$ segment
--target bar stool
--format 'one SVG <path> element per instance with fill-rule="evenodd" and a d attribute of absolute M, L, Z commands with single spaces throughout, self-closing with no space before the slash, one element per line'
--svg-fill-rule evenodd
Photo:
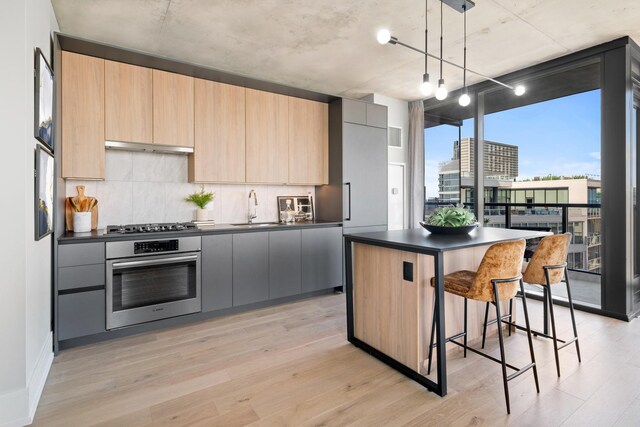
<path fill-rule="evenodd" d="M 560 371 L 559 350 L 575 342 L 576 350 L 579 363 L 581 363 L 581 357 L 574 311 L 566 262 L 571 237 L 571 233 L 562 234 L 544 237 L 540 242 L 525 271 L 523 279 L 527 284 L 541 287 L 543 290 L 545 309 L 547 306 L 551 323 L 552 336 L 550 336 L 545 332 L 533 331 L 534 335 L 552 339 L 554 347 L 554 352 L 558 377 L 560 377 Z M 574 337 L 568 340 L 557 338 L 553 299 L 551 291 L 552 286 L 563 282 L 566 284 L 568 300 L 573 329 Z M 489 303 L 486 304 L 485 311 L 485 320 L 483 328 L 483 348 L 487 325 L 496 321 L 487 322 Z M 504 322 L 519 329 L 523 330 L 522 326 L 513 323 L 509 313 L 509 321 Z"/>
<path fill-rule="evenodd" d="M 503 382 L 507 413 L 510 413 L 510 406 L 508 382 L 532 368 L 537 392 L 539 393 L 539 385 L 532 340 L 521 272 L 525 247 L 525 240 L 512 241 L 497 243 L 488 248 L 476 272 L 464 270 L 451 273 L 444 276 L 444 291 L 464 298 L 464 332 L 446 338 L 446 342 L 451 342 L 464 348 L 464 357 L 468 350 L 501 364 L 502 368 Z M 516 294 L 518 290 L 518 283 L 523 295 L 523 306 L 530 353 L 531 363 L 523 367 L 519 368 L 507 363 L 505 358 L 504 341 L 501 322 L 503 318 L 500 309 L 500 301 L 511 300 Z M 495 304 L 500 348 L 500 360 L 467 345 L 467 299 Z M 430 374 L 434 344 L 436 319 L 434 311 L 428 358 L 428 374 Z M 431 286 L 435 288 L 435 278 L 431 278 Z M 514 370 L 513 374 L 507 375 L 507 368 Z M 463 344 L 455 340 L 460 338 L 464 338 Z"/>

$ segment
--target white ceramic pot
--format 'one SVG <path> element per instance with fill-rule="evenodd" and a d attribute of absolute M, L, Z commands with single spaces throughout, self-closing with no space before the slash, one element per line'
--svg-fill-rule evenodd
<path fill-rule="evenodd" d="M 87 232 L 91 231 L 91 212 L 73 212 L 73 232 Z"/>
<path fill-rule="evenodd" d="M 200 208 L 196 209 L 196 221 L 208 221 L 208 210 L 206 209 L 198 209 Z"/>

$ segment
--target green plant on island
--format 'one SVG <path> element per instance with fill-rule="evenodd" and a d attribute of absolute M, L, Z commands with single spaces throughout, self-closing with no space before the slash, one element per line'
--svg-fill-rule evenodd
<path fill-rule="evenodd" d="M 205 186 L 201 186 L 201 191 L 190 194 L 185 200 L 185 201 L 193 203 L 201 209 L 205 209 L 208 204 L 215 199 L 215 193 L 209 192 L 205 192 L 204 187 Z"/>
<path fill-rule="evenodd" d="M 427 219 L 426 223 L 429 225 L 444 227 L 461 227 L 471 225 L 476 222 L 476 218 L 473 212 L 463 207 L 449 206 L 437 207 Z"/>

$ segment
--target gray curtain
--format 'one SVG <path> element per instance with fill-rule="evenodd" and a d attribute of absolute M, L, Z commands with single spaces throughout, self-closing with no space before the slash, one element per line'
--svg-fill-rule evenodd
<path fill-rule="evenodd" d="M 419 100 L 409 104 L 409 166 L 409 228 L 414 228 L 419 227 L 419 221 L 423 221 L 424 201 L 424 110 L 423 101 Z"/>

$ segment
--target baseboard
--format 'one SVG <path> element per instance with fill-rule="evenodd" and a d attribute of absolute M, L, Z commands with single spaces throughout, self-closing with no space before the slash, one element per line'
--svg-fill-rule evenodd
<path fill-rule="evenodd" d="M 28 383 L 29 399 L 29 424 L 33 423 L 33 419 L 49 373 L 54 358 L 53 347 L 53 332 L 50 331 L 45 340 L 39 354 L 36 366 Z"/>
<path fill-rule="evenodd" d="M 33 422 L 34 416 L 52 364 L 54 355 L 52 349 L 53 335 L 50 331 L 42 346 L 34 369 L 30 377 L 26 388 L 21 389 L 6 395 L 0 396 L 0 409 L 4 406 L 8 408 L 13 408 L 13 411 L 4 413 L 0 412 L 0 427 L 20 427 L 28 425 Z M 9 419 L 3 419 L 6 414 Z"/>

